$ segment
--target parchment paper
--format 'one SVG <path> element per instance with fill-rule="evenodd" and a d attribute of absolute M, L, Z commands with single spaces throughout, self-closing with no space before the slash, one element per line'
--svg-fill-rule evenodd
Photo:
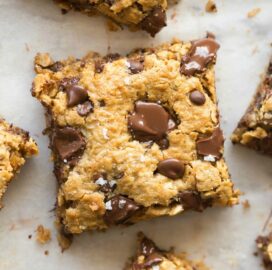
<path fill-rule="evenodd" d="M 9 121 L 30 131 L 39 144 L 40 150 L 39 156 L 29 161 L 15 181 L 10 186 L 4 201 L 5 207 L 0 213 L 0 270 L 64 270 L 83 270 L 122 269 L 124 263 L 135 251 L 136 232 L 142 230 L 164 248 L 175 246 L 177 251 L 186 251 L 194 258 L 203 259 L 214 269 L 225 270 L 229 269 L 240 270 L 261 269 L 260 260 L 252 255 L 255 250 L 254 239 L 260 233 L 272 206 L 272 174 L 271 159 L 239 146 L 232 146 L 229 136 L 248 105 L 271 54 L 272 30 L 272 0 L 217 0 L 218 13 L 210 15 L 204 11 L 206 0 L 184 0 L 168 11 L 168 26 L 153 39 L 141 32 L 133 33 L 126 30 L 114 33 L 107 30 L 104 19 L 100 17 L 91 18 L 72 12 L 63 16 L 58 8 L 49 0 L 0 0 L 0 114 Z M 216 71 L 217 75 L 217 89 L 222 119 L 222 126 L 227 139 L 225 144 L 226 156 L 234 182 L 245 194 L 240 201 L 249 200 L 251 207 L 246 211 L 241 205 L 230 209 L 213 208 L 201 213 L 189 213 L 171 218 L 162 218 L 142 223 L 126 228 L 114 228 L 105 233 L 88 233 L 76 238 L 71 248 L 62 254 L 57 244 L 54 226 L 54 213 L 49 211 L 54 207 L 56 192 L 56 184 L 52 171 L 47 137 L 43 136 L 44 120 L 42 107 L 30 94 L 31 83 L 34 76 L 33 67 L 33 58 L 37 52 L 50 52 L 57 60 L 71 55 L 81 57 L 91 49 L 105 54 L 109 50 L 125 53 L 136 47 L 158 44 L 176 37 L 186 40 L 204 37 L 207 30 L 214 32 L 221 44 Z M 35 242 L 35 229 L 40 223 L 53 230 L 53 240 L 47 245 L 41 246 Z M 254 18 L 247 18 L 247 13 L 254 8 L 261 8 L 261 12 Z M 44 255 L 45 250 L 49 250 L 49 256 Z M 33 235 L 30 240 L 27 235 Z"/>

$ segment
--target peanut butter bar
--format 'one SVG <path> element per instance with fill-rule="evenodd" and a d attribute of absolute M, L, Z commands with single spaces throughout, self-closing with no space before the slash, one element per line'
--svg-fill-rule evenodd
<path fill-rule="evenodd" d="M 240 121 L 237 127 L 234 131 L 232 137 L 233 143 L 238 143 L 245 146 L 268 155 L 272 155 L 272 60 L 271 60 L 268 67 L 263 79 L 258 88 L 254 98 L 246 112 Z"/>
<path fill-rule="evenodd" d="M 3 196 L 7 189 L 8 185 L 13 179 L 25 162 L 26 158 L 28 158 L 38 153 L 38 149 L 36 144 L 32 138 L 30 138 L 28 132 L 25 131 L 8 123 L 0 117 L 0 209 L 2 206 L 1 200 Z"/>
<path fill-rule="evenodd" d="M 174 41 L 156 48 L 135 50 L 124 58 L 116 53 L 102 57 L 96 53 L 90 53 L 81 60 L 70 58 L 55 63 L 48 54 L 38 54 L 35 60 L 36 77 L 33 84 L 32 94 L 45 106 L 47 118 L 47 130 L 55 164 L 55 172 L 59 185 L 57 212 L 58 218 L 66 233 L 77 234 L 87 230 L 103 230 L 113 225 L 130 224 L 143 220 L 165 215 L 172 216 L 188 210 L 202 211 L 212 205 L 231 206 L 238 202 L 238 192 L 234 190 L 223 155 L 223 147 L 224 139 L 219 123 L 214 77 L 214 65 L 219 45 L 213 38 L 207 38 L 191 42 Z"/>
<path fill-rule="evenodd" d="M 185 253 L 175 254 L 173 250 L 167 251 L 162 250 L 156 246 L 154 242 L 146 237 L 141 233 L 139 233 L 138 238 L 138 248 L 136 256 L 129 261 L 126 266 L 124 270 L 171 270 L 208 270 L 209 268 L 202 262 L 194 262 L 187 259 Z"/>
<path fill-rule="evenodd" d="M 264 266 L 268 269 L 271 270 L 272 268 L 272 233 L 271 233 L 267 236 L 259 236 L 256 240 L 257 247 L 262 257 Z"/>
<path fill-rule="evenodd" d="M 106 16 L 110 18 L 118 24 L 127 26 L 133 30 L 141 29 L 149 33 L 153 37 L 164 27 L 166 26 L 166 18 L 167 0 L 157 0 L 153 1 L 149 0 L 138 0 L 136 1 L 118 0 L 56 0 L 55 1 L 61 8 L 64 14 L 65 13 L 72 9 L 84 13 L 88 15 L 93 15 L 99 13 Z"/>

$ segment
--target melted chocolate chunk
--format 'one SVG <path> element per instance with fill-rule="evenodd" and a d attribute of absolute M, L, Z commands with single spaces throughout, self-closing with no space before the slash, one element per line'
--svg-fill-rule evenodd
<path fill-rule="evenodd" d="M 120 54 L 116 53 L 110 53 L 106 55 L 103 59 L 107 62 L 112 62 L 116 60 L 120 59 L 121 55 L 120 57 Z"/>
<path fill-rule="evenodd" d="M 194 104 L 200 106 L 204 104 L 206 100 L 205 95 L 201 92 L 197 90 L 194 90 L 190 92 L 189 97 L 190 101 Z"/>
<path fill-rule="evenodd" d="M 85 101 L 83 104 L 79 104 L 77 107 L 77 111 L 80 116 L 86 116 L 90 113 L 93 112 L 94 108 L 94 106 L 92 102 L 90 101 Z"/>
<path fill-rule="evenodd" d="M 179 160 L 172 158 L 168 158 L 170 159 L 167 159 L 160 161 L 157 168 L 157 172 L 169 178 L 174 180 L 182 178 L 185 172 L 185 167 L 183 163 Z"/>
<path fill-rule="evenodd" d="M 183 58 L 183 60 L 181 64 L 180 73 L 186 75 L 191 76 L 197 73 L 204 71 L 208 64 L 213 61 L 216 56 L 216 53 L 220 46 L 213 38 L 203 38 L 205 39 L 198 40 L 194 42 L 193 43 L 191 48 L 187 55 Z"/>
<path fill-rule="evenodd" d="M 147 257 L 146 258 L 143 265 L 143 269 L 147 269 L 153 266 L 158 264 L 163 261 L 162 256 L 159 254 L 157 253 L 153 253 L 151 254 Z"/>
<path fill-rule="evenodd" d="M 180 193 L 178 198 L 184 209 L 185 210 L 191 209 L 197 211 L 203 211 L 204 208 L 201 197 L 199 193 L 195 191 L 182 191 L 184 192 Z"/>
<path fill-rule="evenodd" d="M 62 70 L 63 68 L 63 64 L 60 62 L 58 61 L 56 62 L 47 68 L 54 72 L 57 72 Z"/>
<path fill-rule="evenodd" d="M 82 154 L 86 147 L 86 143 L 84 137 L 81 132 L 71 127 L 64 127 L 62 128 L 56 128 L 53 133 L 52 138 L 52 146 L 57 153 L 63 161 L 65 160 L 69 161 L 70 160 L 79 158 Z"/>
<path fill-rule="evenodd" d="M 67 103 L 68 107 L 72 107 L 76 105 L 81 104 L 88 100 L 88 94 L 87 90 L 80 86 L 76 85 L 70 85 L 66 87 L 67 99 L 68 97 Z"/>
<path fill-rule="evenodd" d="M 141 23 L 141 28 L 147 32 L 153 37 L 164 27 L 166 26 L 166 14 L 164 10 L 160 7 L 156 7 L 145 17 Z"/>
<path fill-rule="evenodd" d="M 106 202 L 106 212 L 104 216 L 104 220 L 106 224 L 111 225 L 125 223 L 136 211 L 140 209 L 140 207 L 132 200 L 126 197 L 120 195 L 116 195 Z"/>
<path fill-rule="evenodd" d="M 196 148 L 197 146 L 197 153 L 203 156 L 211 156 L 217 159 L 220 159 L 222 155 L 221 150 L 223 146 L 224 142 L 224 139 L 222 131 L 218 126 L 213 132 L 211 136 L 207 138 L 203 138 L 198 140 L 197 143 Z"/>
<path fill-rule="evenodd" d="M 144 69 L 144 64 L 142 60 L 132 59 L 128 59 L 127 61 L 129 65 L 129 70 L 130 70 L 132 74 L 136 74 L 142 72 Z"/>
<path fill-rule="evenodd" d="M 166 136 L 168 131 L 173 130 L 176 126 L 176 122 L 166 110 L 160 105 L 156 103 L 150 102 L 136 101 L 134 111 L 128 118 L 128 122 L 129 128 L 134 138 L 135 139 L 141 142 L 149 142 L 147 141 L 161 142 L 163 146 L 166 146 L 167 144 L 166 140 L 162 141 Z"/>

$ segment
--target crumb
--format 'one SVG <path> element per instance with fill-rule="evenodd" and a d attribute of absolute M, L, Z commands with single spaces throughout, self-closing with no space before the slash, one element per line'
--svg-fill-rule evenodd
<path fill-rule="evenodd" d="M 40 225 L 37 227 L 36 234 L 36 240 L 41 244 L 45 244 L 51 240 L 51 232 L 50 230 L 45 228 L 45 227 L 42 226 L 44 225 Z"/>
<path fill-rule="evenodd" d="M 25 44 L 25 48 L 28 53 L 30 50 L 30 48 L 28 44 L 26 42 Z"/>
<path fill-rule="evenodd" d="M 216 38 L 215 34 L 209 31 L 206 32 L 206 37 L 209 38 L 216 39 Z"/>
<path fill-rule="evenodd" d="M 174 10 L 171 16 L 171 20 L 174 20 L 176 18 L 177 14 L 175 10 Z"/>
<path fill-rule="evenodd" d="M 256 16 L 261 10 L 260 8 L 255 8 L 253 9 L 247 13 L 247 17 L 250 18 L 252 18 Z"/>
<path fill-rule="evenodd" d="M 108 30 L 112 32 L 116 32 L 120 30 L 121 28 L 119 25 L 111 20 L 107 20 L 107 26 Z"/>
<path fill-rule="evenodd" d="M 245 210 L 250 208 L 251 206 L 249 200 L 246 200 L 242 202 L 242 205 Z"/>
<path fill-rule="evenodd" d="M 47 250 L 45 250 L 44 253 L 47 257 L 49 255 L 49 251 Z"/>
<path fill-rule="evenodd" d="M 28 234 L 28 239 L 31 239 L 32 238 L 32 234 L 30 234 L 29 236 Z"/>
<path fill-rule="evenodd" d="M 217 12 L 217 7 L 215 1 L 216 0 L 208 0 L 207 4 L 206 2 L 205 10 L 206 12 L 213 13 Z"/>
<path fill-rule="evenodd" d="M 252 55 L 253 55 L 259 51 L 258 46 L 255 46 L 253 50 L 252 51 Z"/>
<path fill-rule="evenodd" d="M 258 252 L 256 251 L 252 254 L 257 257 L 258 256 Z"/>

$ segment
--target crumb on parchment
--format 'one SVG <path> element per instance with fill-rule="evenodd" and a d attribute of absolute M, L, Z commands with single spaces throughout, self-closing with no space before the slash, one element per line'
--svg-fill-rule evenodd
<path fill-rule="evenodd" d="M 205 10 L 206 12 L 213 13 L 217 12 L 217 7 L 215 1 L 216 0 L 208 0 L 207 4 L 206 2 Z"/>
<path fill-rule="evenodd" d="M 249 200 L 246 199 L 246 200 L 242 202 L 242 205 L 244 209 L 245 210 L 249 209 L 251 206 Z"/>
<path fill-rule="evenodd" d="M 39 225 L 36 230 L 36 240 L 41 244 L 45 244 L 51 240 L 51 231 L 43 226 L 44 225 Z"/>
<path fill-rule="evenodd" d="M 259 13 L 261 12 L 261 9 L 259 8 L 255 8 L 253 9 L 247 13 L 247 17 L 249 18 L 253 18 L 254 17 Z"/>

